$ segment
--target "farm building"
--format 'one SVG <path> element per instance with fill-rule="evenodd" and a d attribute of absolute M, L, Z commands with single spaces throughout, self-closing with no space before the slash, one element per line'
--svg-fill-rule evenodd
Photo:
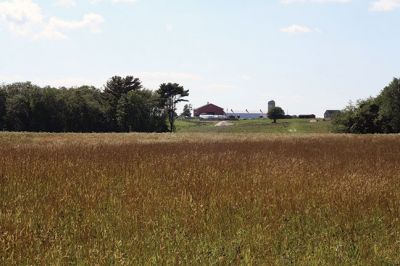
<path fill-rule="evenodd" d="M 268 112 L 269 112 L 276 107 L 276 102 L 273 100 L 272 100 L 268 102 Z"/>
<path fill-rule="evenodd" d="M 230 111 L 233 113 L 226 114 L 231 117 L 235 117 L 237 119 L 242 119 L 246 120 L 249 119 L 253 119 L 266 118 L 267 117 L 265 113 L 263 113 L 260 109 L 260 112 L 250 112 L 246 110 L 245 112 L 235 112 L 232 110 Z"/>
<path fill-rule="evenodd" d="M 207 104 L 196 109 L 194 109 L 194 115 L 195 117 L 199 117 L 201 115 L 214 115 L 221 116 L 225 115 L 224 109 L 211 103 L 207 103 Z"/>
<path fill-rule="evenodd" d="M 340 110 L 327 110 L 324 115 L 324 118 L 327 119 L 331 119 L 335 117 L 336 115 L 340 114 Z"/>
<path fill-rule="evenodd" d="M 261 113 L 235 113 L 239 119 L 254 119 L 265 118 L 266 116 Z"/>

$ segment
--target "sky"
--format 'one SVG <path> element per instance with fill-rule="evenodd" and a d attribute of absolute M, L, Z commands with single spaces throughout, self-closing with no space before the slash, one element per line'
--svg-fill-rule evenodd
<path fill-rule="evenodd" d="M 65 86 L 93 85 L 100 88 L 114 75 L 132 75 L 141 79 L 145 88 L 156 89 L 163 82 L 176 82 L 190 90 L 189 100 L 194 108 L 210 102 L 235 112 L 267 110 L 267 102 L 272 99 L 289 114 L 316 114 L 321 116 L 326 109 L 342 109 L 351 101 L 377 95 L 393 78 L 400 76 L 400 0 L 6 0 L 0 1 L 0 83 L 9 83 L 19 81 L 30 81 L 38 85 Z"/>

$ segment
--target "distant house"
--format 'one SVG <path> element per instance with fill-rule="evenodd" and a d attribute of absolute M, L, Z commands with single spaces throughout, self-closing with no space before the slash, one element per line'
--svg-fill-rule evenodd
<path fill-rule="evenodd" d="M 194 116 L 196 117 L 200 117 L 200 115 L 212 115 L 221 116 L 225 115 L 224 109 L 220 107 L 210 103 L 207 103 L 207 104 L 196 109 L 194 109 Z"/>
<path fill-rule="evenodd" d="M 324 115 L 324 118 L 329 120 L 330 119 L 331 119 L 338 115 L 338 113 L 339 115 L 341 111 L 339 110 L 327 110 Z"/>

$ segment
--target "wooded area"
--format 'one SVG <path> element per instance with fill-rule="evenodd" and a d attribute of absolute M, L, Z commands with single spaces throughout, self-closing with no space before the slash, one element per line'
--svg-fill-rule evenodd
<path fill-rule="evenodd" d="M 58 132 L 165 132 L 173 129 L 173 123 L 175 111 L 175 104 L 170 104 L 177 100 L 184 101 L 183 97 L 188 96 L 188 91 L 178 84 L 173 83 L 161 84 L 159 90 L 153 91 L 143 88 L 140 80 L 131 76 L 124 77 L 114 76 L 108 81 L 103 90 L 90 86 L 85 86 L 69 88 L 40 87 L 29 82 L 8 84 L 0 86 L 0 130 L 15 131 Z M 167 119 L 172 120 L 171 127 L 167 125 Z"/>

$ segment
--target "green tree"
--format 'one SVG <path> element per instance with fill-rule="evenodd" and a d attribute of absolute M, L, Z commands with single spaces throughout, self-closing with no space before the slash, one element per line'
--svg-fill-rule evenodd
<path fill-rule="evenodd" d="M 103 99 L 101 91 L 99 89 L 89 86 L 81 86 L 83 87 L 67 89 L 63 91 L 64 95 L 63 97 L 65 101 L 65 108 L 63 112 L 63 119 L 65 122 L 65 131 L 70 132 L 102 132 L 111 130 L 107 126 L 106 114 L 105 113 L 107 102 Z"/>
<path fill-rule="evenodd" d="M 125 78 L 118 76 L 114 76 L 106 83 L 104 91 L 105 93 L 113 95 L 118 100 L 122 95 L 126 94 L 131 91 L 137 91 L 143 88 L 141 82 L 138 78 L 134 78 L 133 76 L 126 76 Z"/>
<path fill-rule="evenodd" d="M 153 92 L 149 90 L 143 90 L 135 92 L 131 92 L 127 94 L 127 107 L 128 119 L 129 127 L 131 131 L 143 132 L 165 132 L 167 129 L 165 116 L 163 114 L 162 110 L 159 108 L 158 103 L 159 101 L 158 94 Z"/>
<path fill-rule="evenodd" d="M 31 130 L 29 126 L 30 122 L 30 115 L 31 111 L 30 109 L 29 98 L 25 95 L 21 94 L 17 94 L 12 96 L 7 99 L 6 108 L 5 122 L 7 130 L 16 131 L 29 131 Z"/>
<path fill-rule="evenodd" d="M 267 115 L 268 117 L 269 118 L 273 120 L 273 123 L 276 123 L 277 121 L 277 119 L 281 119 L 284 118 L 285 114 L 284 110 L 280 107 L 275 107 L 269 111 Z"/>
<path fill-rule="evenodd" d="M 4 89 L 2 88 L 0 88 L 0 130 L 4 130 L 5 128 L 4 121 L 6 113 L 6 93 Z"/>
<path fill-rule="evenodd" d="M 59 98 L 60 93 L 57 89 L 49 87 L 41 88 L 37 88 L 29 91 L 30 107 L 31 114 L 30 115 L 30 131 L 59 132 L 63 131 L 64 127 L 63 120 L 61 117 L 62 111 L 65 107 L 63 103 L 63 99 Z"/>
<path fill-rule="evenodd" d="M 354 105 L 351 104 L 341 111 L 342 112 L 333 118 L 332 123 L 336 132 L 347 133 L 372 134 L 370 133 L 382 133 L 382 125 L 383 121 L 380 115 L 380 105 L 379 101 L 375 98 L 370 98 L 365 100 L 360 100 Z"/>
<path fill-rule="evenodd" d="M 381 108 L 374 98 L 370 98 L 370 99 L 359 101 L 357 108 L 354 114 L 353 121 L 349 130 L 350 133 L 360 133 L 364 134 L 373 133 L 381 133 L 381 124 L 379 112 Z"/>
<path fill-rule="evenodd" d="M 109 88 L 114 88 L 103 92 L 92 86 L 83 86 L 76 88 L 68 88 L 62 87 L 58 89 L 49 87 L 41 87 L 33 85 L 29 82 L 0 85 L 0 130 L 21 131 L 74 132 L 103 132 L 116 131 L 163 132 L 168 131 L 166 111 L 160 105 L 160 96 L 158 92 L 142 89 L 139 81 L 130 77 L 118 79 L 114 77 L 108 84 Z M 115 83 L 126 87 L 121 89 Z"/>
<path fill-rule="evenodd" d="M 120 131 L 127 132 L 132 130 L 129 129 L 128 118 L 129 118 L 128 109 L 127 99 L 126 95 L 122 95 L 119 100 L 117 105 L 116 114 L 116 118 L 118 127 Z"/>
<path fill-rule="evenodd" d="M 31 97 L 32 93 L 37 91 L 38 87 L 33 85 L 29 82 L 19 82 L 8 85 L 5 85 L 2 89 L 6 91 L 6 105 L 5 103 L 6 113 L 4 119 L 4 123 L 7 130 L 14 131 L 31 131 Z"/>
<path fill-rule="evenodd" d="M 167 113 L 171 132 L 175 132 L 175 127 L 174 123 L 175 121 L 176 107 L 177 103 L 182 102 L 186 102 L 185 97 L 189 96 L 189 90 L 185 90 L 184 87 L 176 83 L 163 83 L 157 92 L 160 96 L 160 102 L 161 106 L 165 111 Z"/>
<path fill-rule="evenodd" d="M 159 107 L 159 103 L 158 94 L 144 89 L 139 91 L 132 91 L 121 97 L 117 109 L 117 117 L 118 125 L 121 131 L 130 132 L 132 131 L 137 132 L 165 132 L 167 129 L 166 122 L 166 118 L 163 114 L 162 110 Z"/>
<path fill-rule="evenodd" d="M 394 78 L 392 82 L 387 86 L 383 90 L 377 99 L 380 105 L 380 115 L 383 122 L 383 126 L 382 130 L 387 133 L 400 133 L 400 79 Z"/>
<path fill-rule="evenodd" d="M 104 89 L 104 93 L 105 97 L 109 104 L 109 108 L 107 114 L 107 119 L 111 125 L 114 130 L 120 130 L 118 123 L 119 123 L 117 117 L 117 110 L 119 102 L 121 97 L 125 96 L 128 92 L 141 90 L 143 88 L 141 82 L 138 78 L 134 78 L 133 76 L 127 76 L 124 78 L 119 76 L 115 76 L 108 80 Z"/>
<path fill-rule="evenodd" d="M 189 104 L 185 104 L 183 108 L 183 112 L 181 114 L 182 117 L 186 117 L 190 118 L 192 115 L 192 106 Z"/>
<path fill-rule="evenodd" d="M 332 122 L 337 132 L 356 133 L 366 134 L 369 133 L 400 133 L 400 80 L 395 78 L 389 85 L 385 87 L 377 97 L 358 101 L 356 105 L 348 105 Z"/>
<path fill-rule="evenodd" d="M 356 118 L 356 112 L 357 108 L 351 101 L 345 109 L 344 109 L 332 119 L 332 124 L 335 132 L 342 133 L 350 133 L 350 129 L 352 126 Z"/>

